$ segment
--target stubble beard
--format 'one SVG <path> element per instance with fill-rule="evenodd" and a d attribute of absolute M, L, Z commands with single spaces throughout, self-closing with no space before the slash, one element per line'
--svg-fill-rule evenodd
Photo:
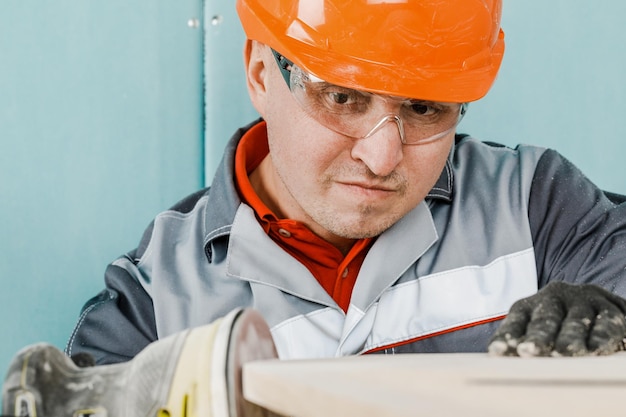
<path fill-rule="evenodd" d="M 364 204 L 356 206 L 353 215 L 348 219 L 330 205 L 325 204 L 325 200 L 320 199 L 313 202 L 306 211 L 308 216 L 327 231 L 342 238 L 353 239 L 360 239 L 376 237 L 399 221 L 405 213 L 395 207 L 380 214 L 380 209 L 372 204 Z M 397 199 L 402 202 L 407 193 L 407 185 L 406 180 L 395 172 L 381 179 L 368 171 L 367 177 L 372 179 L 376 178 L 387 184 L 393 184 Z M 342 178 L 333 174 L 327 174 L 321 181 L 321 189 L 328 192 L 335 182 L 334 178 Z M 364 177 L 363 172 L 359 176 Z"/>

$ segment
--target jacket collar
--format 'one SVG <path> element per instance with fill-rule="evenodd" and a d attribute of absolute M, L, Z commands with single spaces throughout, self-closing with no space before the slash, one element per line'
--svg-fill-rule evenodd
<path fill-rule="evenodd" d="M 466 134 L 456 134 L 454 142 L 443 170 L 438 180 L 428 194 L 426 198 L 441 200 L 450 203 L 452 199 L 454 180 L 454 172 L 452 168 L 452 161 L 454 156 L 456 145 L 468 135 Z"/>
<path fill-rule="evenodd" d="M 426 198 L 443 200 L 447 202 L 450 202 L 452 198 L 452 193 L 454 177 L 451 164 L 450 159 L 448 159 L 440 176 L 434 186 L 427 195 Z"/>
<path fill-rule="evenodd" d="M 205 245 L 215 238 L 229 234 L 238 208 L 242 201 L 238 194 L 235 182 L 235 155 L 237 146 L 241 138 L 251 127 L 260 122 L 260 118 L 253 122 L 237 130 L 227 143 L 224 152 L 222 159 L 216 171 L 215 175 L 208 192 L 208 201 L 207 205 L 211 208 L 205 211 L 205 237 L 204 239 Z"/>

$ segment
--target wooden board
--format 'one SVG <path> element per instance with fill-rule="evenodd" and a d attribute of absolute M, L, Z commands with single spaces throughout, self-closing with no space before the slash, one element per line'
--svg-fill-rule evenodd
<path fill-rule="evenodd" d="M 609 356 L 576 358 L 505 358 L 491 357 L 485 354 L 418 354 L 387 356 L 381 355 L 315 360 L 283 361 L 273 360 L 247 363 L 243 369 L 243 390 L 246 399 L 280 414 L 297 417 L 338 417 L 355 416 L 364 417 L 407 416 L 468 417 L 565 416 L 569 417 L 612 416 L 624 415 L 626 407 L 626 352 Z"/>

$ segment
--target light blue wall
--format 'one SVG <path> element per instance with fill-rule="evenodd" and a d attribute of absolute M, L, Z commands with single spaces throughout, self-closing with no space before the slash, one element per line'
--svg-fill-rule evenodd
<path fill-rule="evenodd" d="M 47 341 L 63 347 L 84 301 L 101 289 L 105 263 L 135 246 L 144 228 L 155 214 L 212 178 L 225 142 L 235 128 L 256 117 L 246 94 L 241 61 L 243 38 L 231 0 L 205 0 L 202 10 L 202 0 L 105 1 L 93 0 L 0 0 L 0 279 L 4 287 L 0 294 L 0 333 L 4 336 L 0 349 L 0 373 L 17 349 L 37 341 Z M 558 148 L 604 188 L 626 193 L 625 142 L 620 134 L 626 100 L 626 69 L 625 40 L 626 2 L 619 0 L 592 2 L 585 0 L 505 0 L 503 24 L 507 35 L 507 50 L 501 73 L 490 95 L 472 106 L 460 129 L 481 138 L 513 145 L 522 141 Z M 202 99 L 204 71 L 206 98 Z"/>
<path fill-rule="evenodd" d="M 0 279 L 2 286 L 0 293 L 0 371 L 3 376 L 9 360 L 20 347 L 43 340 L 63 348 L 84 302 L 103 287 L 103 272 L 107 262 L 136 246 L 144 228 L 156 213 L 202 185 L 202 61 L 203 29 L 193 25 L 193 19 L 202 20 L 201 0 L 160 0 L 142 1 L 109 0 L 0 0 Z"/>

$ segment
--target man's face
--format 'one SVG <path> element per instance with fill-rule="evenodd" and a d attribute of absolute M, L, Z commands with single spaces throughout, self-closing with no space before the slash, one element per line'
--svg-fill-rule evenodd
<path fill-rule="evenodd" d="M 253 185 L 266 204 L 280 216 L 304 222 L 315 233 L 340 248 L 355 239 L 377 236 L 395 223 L 420 203 L 434 185 L 441 173 L 453 142 L 454 132 L 428 144 L 407 146 L 401 143 L 397 124 L 389 122 L 367 139 L 354 139 L 332 131 L 309 116 L 295 100 L 282 77 L 269 48 L 253 42 L 248 65 L 249 86 L 254 104 L 267 123 L 270 154 L 251 177 Z"/>

